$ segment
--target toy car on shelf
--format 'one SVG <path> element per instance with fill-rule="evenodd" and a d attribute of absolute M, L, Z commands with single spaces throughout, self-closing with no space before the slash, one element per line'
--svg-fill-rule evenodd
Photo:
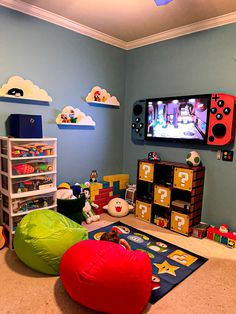
<path fill-rule="evenodd" d="M 149 152 L 148 155 L 148 160 L 151 161 L 161 161 L 161 159 L 159 155 L 158 156 L 157 152 Z"/>

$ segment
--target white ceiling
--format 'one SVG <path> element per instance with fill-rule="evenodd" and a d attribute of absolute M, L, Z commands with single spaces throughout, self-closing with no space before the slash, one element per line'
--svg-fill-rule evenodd
<path fill-rule="evenodd" d="M 126 49 L 130 49 L 134 46 L 140 46 L 157 41 L 175 37 L 185 34 L 222 25 L 236 22 L 236 0 L 174 0 L 168 4 L 163 6 L 156 6 L 154 0 L 53 0 L 0 0 L 0 5 L 6 6 L 17 10 L 52 22 L 94 38 L 119 46 Z"/>

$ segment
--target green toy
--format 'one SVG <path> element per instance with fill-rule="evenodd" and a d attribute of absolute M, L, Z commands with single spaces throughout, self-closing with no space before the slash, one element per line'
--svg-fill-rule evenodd
<path fill-rule="evenodd" d="M 96 215 L 93 210 L 93 208 L 99 208 L 99 206 L 91 201 L 90 196 L 90 183 L 88 182 L 85 183 L 87 184 L 83 184 L 81 185 L 82 191 L 85 197 L 85 205 L 82 210 L 82 213 L 83 217 L 87 224 L 100 220 L 100 215 Z"/>

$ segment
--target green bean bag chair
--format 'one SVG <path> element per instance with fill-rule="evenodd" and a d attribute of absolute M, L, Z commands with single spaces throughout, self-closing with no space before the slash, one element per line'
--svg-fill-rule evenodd
<path fill-rule="evenodd" d="M 25 216 L 24 217 L 17 226 L 14 238 L 14 247 L 16 254 L 21 261 L 34 270 L 44 273 L 54 275 L 59 275 L 59 267 L 61 258 L 66 251 L 77 242 L 88 238 L 88 231 L 82 226 L 61 214 L 54 211 L 45 209 L 45 210 L 32 211 Z"/>

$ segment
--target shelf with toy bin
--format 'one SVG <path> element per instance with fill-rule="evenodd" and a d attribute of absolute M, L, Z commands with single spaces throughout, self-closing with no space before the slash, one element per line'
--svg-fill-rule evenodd
<path fill-rule="evenodd" d="M 7 232 L 9 247 L 13 249 L 13 236 L 18 222 L 30 211 L 35 210 L 49 209 L 56 210 L 56 193 L 57 189 L 56 184 L 56 174 L 57 140 L 54 138 L 39 138 L 35 139 L 29 138 L 25 139 L 19 138 L 0 137 L 0 155 L 1 159 L 0 170 L 0 184 L 2 197 L 1 208 L 1 218 Z"/>
<path fill-rule="evenodd" d="M 136 217 L 144 220 L 172 230 L 185 235 L 190 235 L 192 226 L 200 222 L 201 218 L 201 214 L 203 191 L 204 178 L 205 168 L 200 166 L 192 167 L 184 164 L 165 161 L 152 161 L 144 159 L 138 161 L 137 178 L 137 189 L 136 212 Z"/>

